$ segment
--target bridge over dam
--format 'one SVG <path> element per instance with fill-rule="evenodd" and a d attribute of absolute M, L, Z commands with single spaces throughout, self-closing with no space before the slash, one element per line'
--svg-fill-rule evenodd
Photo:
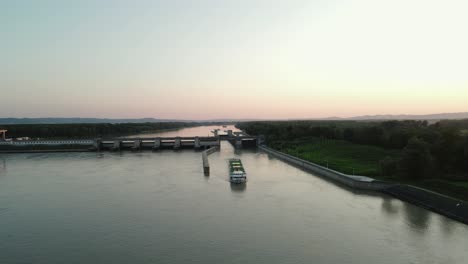
<path fill-rule="evenodd" d="M 204 149 L 220 146 L 220 139 L 216 137 L 158 137 L 154 138 L 129 138 L 107 139 L 99 139 L 95 140 L 93 145 L 93 149 L 98 150 L 117 150 L 128 149 L 135 150 L 150 149 L 154 150 L 165 149 L 181 149 L 185 148 Z"/>
<path fill-rule="evenodd" d="M 258 137 L 234 135 L 222 138 L 218 136 L 206 137 L 166 137 L 144 138 L 104 138 L 80 140 L 33 140 L 11 141 L 0 141 L 0 152 L 6 153 L 24 152 L 59 151 L 113 151 L 128 150 L 137 151 L 141 150 L 180 149 L 208 149 L 214 147 L 220 147 L 220 140 L 228 140 L 235 148 L 252 147 L 256 147 L 259 142 Z"/>

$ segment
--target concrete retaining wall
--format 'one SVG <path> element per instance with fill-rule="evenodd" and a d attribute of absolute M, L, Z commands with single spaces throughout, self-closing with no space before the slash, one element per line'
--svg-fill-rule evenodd
<path fill-rule="evenodd" d="M 207 155 L 209 155 L 219 150 L 219 148 L 217 147 L 211 147 L 211 148 L 204 151 Z"/>
<path fill-rule="evenodd" d="M 468 224 L 468 203 L 437 193 L 421 188 L 409 185 L 384 182 L 367 177 L 348 175 L 327 168 L 292 156 L 272 149 L 265 146 L 259 146 L 260 149 L 276 157 L 299 167 L 318 174 L 352 188 L 368 190 L 380 191 L 395 197 L 399 199 L 430 210 L 466 224 Z"/>
<path fill-rule="evenodd" d="M 293 164 L 301 168 L 315 173 L 327 178 L 345 185 L 352 188 L 377 191 L 386 189 L 396 184 L 380 181 L 369 177 L 363 176 L 358 176 L 345 174 L 322 166 L 281 152 L 277 151 L 266 146 L 258 143 L 258 148 L 269 154 L 289 163 Z"/>
<path fill-rule="evenodd" d="M 348 175 L 319 165 L 311 162 L 306 161 L 284 153 L 274 150 L 263 145 L 262 145 L 257 147 L 259 148 L 267 153 L 280 159 L 286 161 L 299 167 L 318 174 L 324 177 L 328 178 L 345 185 L 354 188 L 368 190 L 382 190 L 389 187 L 395 185 L 390 183 L 379 181 L 369 177 L 361 176 Z"/>
<path fill-rule="evenodd" d="M 409 185 L 396 185 L 386 189 L 383 192 L 405 201 L 430 210 L 461 222 L 468 224 L 468 203 L 443 195 L 424 189 Z"/>
<path fill-rule="evenodd" d="M 219 150 L 219 148 L 217 147 L 213 147 L 211 148 L 206 150 L 202 152 L 202 158 L 204 174 L 207 176 L 209 176 L 210 172 L 210 168 L 209 164 L 208 155 L 209 155 Z"/>

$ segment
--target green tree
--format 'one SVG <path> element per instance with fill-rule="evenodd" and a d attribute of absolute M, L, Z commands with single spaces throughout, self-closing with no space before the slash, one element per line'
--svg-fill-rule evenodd
<path fill-rule="evenodd" d="M 391 157 L 387 156 L 379 162 L 382 176 L 392 176 L 396 174 L 397 172 L 398 164 L 397 160 L 396 160 Z"/>
<path fill-rule="evenodd" d="M 430 178 L 433 166 L 433 158 L 430 152 L 429 145 L 424 141 L 416 137 L 414 137 L 409 140 L 408 145 L 404 148 L 401 160 L 400 161 L 400 171 L 403 176 L 412 179 L 419 179 Z"/>
<path fill-rule="evenodd" d="M 467 172 L 468 174 L 468 136 L 465 137 L 464 152 L 464 159 L 463 157 L 464 162 L 463 163 L 465 167 L 464 168 L 465 172 Z"/>

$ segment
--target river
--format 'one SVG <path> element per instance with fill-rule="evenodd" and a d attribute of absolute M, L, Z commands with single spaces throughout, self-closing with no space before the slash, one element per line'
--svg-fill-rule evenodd
<path fill-rule="evenodd" d="M 0 263 L 68 263 L 283 263 L 466 263 L 468 256 L 468 226 L 442 216 L 382 194 L 349 190 L 255 150 L 234 150 L 228 142 L 222 141 L 221 151 L 210 155 L 211 176 L 204 176 L 201 161 L 201 153 L 191 150 L 149 152 L 91 153 L 0 154 Z M 232 157 L 241 157 L 248 174 L 248 184 L 239 186 L 229 184 L 227 160 Z M 206 136 L 213 127 L 200 127 L 164 132 L 160 136 Z"/>

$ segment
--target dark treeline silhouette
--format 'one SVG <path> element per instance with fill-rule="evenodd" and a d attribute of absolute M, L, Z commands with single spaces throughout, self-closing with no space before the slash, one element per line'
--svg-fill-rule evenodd
<path fill-rule="evenodd" d="M 251 122 L 239 123 L 237 126 L 249 134 L 256 135 L 264 135 L 268 145 L 275 148 L 275 144 L 284 144 L 284 142 L 310 137 L 316 137 L 324 139 L 330 139 L 343 140 L 354 143 L 402 150 L 399 158 L 386 157 L 380 161 L 381 172 L 382 176 L 390 176 L 401 177 L 413 180 L 437 178 L 468 180 L 468 136 L 462 132 L 468 128 L 468 120 L 444 120 L 431 125 L 426 121 L 375 121 L 371 122 L 359 121 L 281 121 Z"/>
<path fill-rule="evenodd" d="M 13 125 L 0 125 L 0 129 L 8 129 L 7 133 L 8 137 L 16 138 L 19 137 L 42 138 L 91 138 L 111 136 L 115 136 L 128 135 L 147 132 L 151 132 L 170 129 L 174 129 L 204 125 L 214 125 L 214 123 L 176 122 L 161 122 L 159 123 L 123 123 L 113 124 L 109 123 L 87 124 L 35 124 Z"/>

